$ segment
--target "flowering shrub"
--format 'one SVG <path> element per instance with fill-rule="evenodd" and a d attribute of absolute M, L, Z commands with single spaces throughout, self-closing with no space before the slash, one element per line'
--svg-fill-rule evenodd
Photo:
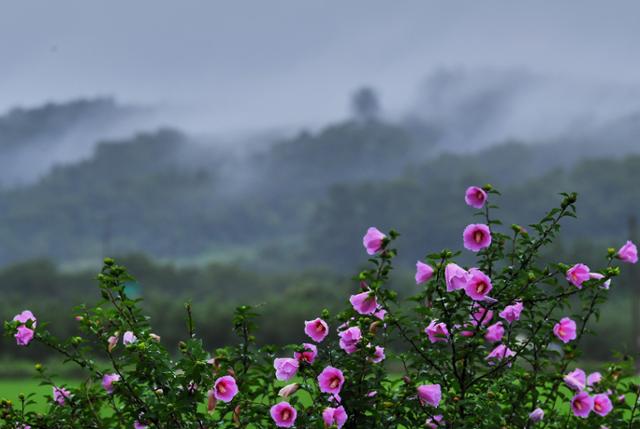
<path fill-rule="evenodd" d="M 370 257 L 370 268 L 359 273 L 346 310 L 333 316 L 325 309 L 300 326 L 309 342 L 282 348 L 256 346 L 254 334 L 256 313 L 248 305 L 238 308 L 232 323 L 240 342 L 209 354 L 196 335 L 190 305 L 186 305 L 186 330 L 177 356 L 171 354 L 139 309 L 138 302 L 127 297 L 125 284 L 132 280 L 126 269 L 107 258 L 97 278 L 103 300 L 95 306 L 80 306 L 75 317 L 83 334 L 59 342 L 31 312 L 25 310 L 4 326 L 20 347 L 38 341 L 86 370 L 87 378 L 73 386 L 59 385 L 43 365 L 35 365 L 39 376 L 52 389 L 46 413 L 31 412 L 32 395 L 20 398 L 20 403 L 1 402 L 1 417 L 8 428 L 223 428 L 227 427 L 370 428 L 606 428 L 636 427 L 638 388 L 632 381 L 631 362 L 624 359 L 590 375 L 576 366 L 577 346 L 606 298 L 612 279 L 619 274 L 618 262 L 637 263 L 637 247 L 629 241 L 618 250 L 608 248 L 604 266 L 595 270 L 583 264 L 542 263 L 538 253 L 557 236 L 562 219 L 575 216 L 576 194 L 564 194 L 561 204 L 528 230 L 516 224 L 507 229 L 492 215 L 498 193 L 490 186 L 469 188 L 463 198 L 483 219 L 460 230 L 463 245 L 477 261 L 469 268 L 455 261 L 462 253 L 443 250 L 417 262 L 415 277 L 417 292 L 404 306 L 387 286 L 396 252 L 394 245 L 399 233 L 369 228 L 362 242 Z"/>

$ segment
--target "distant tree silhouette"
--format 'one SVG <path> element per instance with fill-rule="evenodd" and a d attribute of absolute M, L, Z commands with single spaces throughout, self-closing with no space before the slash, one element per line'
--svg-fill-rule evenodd
<path fill-rule="evenodd" d="M 378 119 L 380 111 L 380 105 L 378 96 L 373 88 L 369 87 L 362 87 L 354 92 L 352 97 L 351 104 L 353 114 L 358 121 L 369 122 Z"/>

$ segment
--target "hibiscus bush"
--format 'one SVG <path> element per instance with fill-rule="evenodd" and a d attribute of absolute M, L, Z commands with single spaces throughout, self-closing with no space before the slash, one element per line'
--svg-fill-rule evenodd
<path fill-rule="evenodd" d="M 603 265 L 594 269 L 580 263 L 547 263 L 539 255 L 557 236 L 563 219 L 575 216 L 576 194 L 562 194 L 562 202 L 535 224 L 505 226 L 494 216 L 498 192 L 490 186 L 468 188 L 464 199 L 479 220 L 461 229 L 464 251 L 441 250 L 416 262 L 416 296 L 401 300 L 389 286 L 399 233 L 369 228 L 362 241 L 371 265 L 356 276 L 346 309 L 335 315 L 321 309 L 299 328 L 309 339 L 303 344 L 284 346 L 258 346 L 254 334 L 258 316 L 252 307 L 238 307 L 232 322 L 239 342 L 210 352 L 197 336 L 189 303 L 185 307 L 185 339 L 177 345 L 164 343 L 139 308 L 139 302 L 127 296 L 126 285 L 133 280 L 124 267 L 107 258 L 97 278 L 102 300 L 94 306 L 79 306 L 75 315 L 82 335 L 58 341 L 28 309 L 5 324 L 5 330 L 21 347 L 40 342 L 86 371 L 86 378 L 68 386 L 60 384 L 44 365 L 36 365 L 37 376 L 52 389 L 45 412 L 33 411 L 34 395 L 21 396 L 18 404 L 2 400 L 0 417 L 7 428 L 271 428 L 275 427 L 336 428 L 629 428 L 640 427 L 637 419 L 638 387 L 634 382 L 632 361 L 624 357 L 589 375 L 577 366 L 579 340 L 587 334 L 620 270 L 619 263 L 637 263 L 637 249 L 633 243 L 603 250 Z M 462 261 L 476 260 L 467 267 Z"/>

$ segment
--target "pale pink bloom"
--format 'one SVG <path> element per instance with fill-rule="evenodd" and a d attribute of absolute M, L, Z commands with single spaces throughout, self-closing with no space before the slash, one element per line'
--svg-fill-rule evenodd
<path fill-rule="evenodd" d="M 26 346 L 33 340 L 34 336 L 34 330 L 31 329 L 21 324 L 17 329 L 15 336 L 17 345 L 22 346 Z"/>
<path fill-rule="evenodd" d="M 138 421 L 135 421 L 134 424 L 134 429 L 148 429 L 148 427 L 147 425 L 142 423 Z"/>
<path fill-rule="evenodd" d="M 105 390 L 110 394 L 112 394 L 114 389 L 114 383 L 120 381 L 121 378 L 120 375 L 114 373 L 112 374 L 105 374 L 102 379 L 102 385 Z"/>
<path fill-rule="evenodd" d="M 219 378 L 214 382 L 213 393 L 216 399 L 225 402 L 230 402 L 236 395 L 239 391 L 235 380 L 232 376 L 228 375 Z"/>
<path fill-rule="evenodd" d="M 384 320 L 385 317 L 387 313 L 387 311 L 381 308 L 374 312 L 373 315 L 380 320 Z"/>
<path fill-rule="evenodd" d="M 627 241 L 618 251 L 616 255 L 619 259 L 625 262 L 634 264 L 638 262 L 638 253 L 636 245 L 630 241 Z"/>
<path fill-rule="evenodd" d="M 282 397 L 286 398 L 290 396 L 298 390 L 300 386 L 298 383 L 293 383 L 285 386 L 279 390 L 278 395 Z"/>
<path fill-rule="evenodd" d="M 463 233 L 463 240 L 465 248 L 474 252 L 481 250 L 490 246 L 492 239 L 490 230 L 488 226 L 484 224 L 470 224 L 465 229 Z"/>
<path fill-rule="evenodd" d="M 53 389 L 53 398 L 55 402 L 59 405 L 65 405 L 66 399 L 69 399 L 71 396 L 70 392 L 66 389 L 61 387 L 55 387 L 55 386 L 51 389 Z"/>
<path fill-rule="evenodd" d="M 473 337 L 475 334 L 476 333 L 472 330 L 461 330 L 460 332 L 459 330 L 459 335 L 460 335 L 464 337 Z M 459 325 L 456 325 L 456 327 L 459 327 Z"/>
<path fill-rule="evenodd" d="M 123 335 L 123 344 L 125 345 L 129 345 L 134 343 L 137 341 L 137 337 L 135 335 L 132 331 L 126 331 Z"/>
<path fill-rule="evenodd" d="M 328 366 L 319 374 L 317 378 L 319 385 L 320 391 L 324 393 L 330 393 L 336 395 L 338 395 L 343 385 L 345 380 L 342 371 L 334 367 Z"/>
<path fill-rule="evenodd" d="M 508 359 L 516 355 L 514 351 L 513 351 L 503 344 L 500 344 L 493 349 L 488 355 L 485 359 L 488 361 L 490 365 L 494 365 L 495 363 L 503 360 L 504 359 Z M 511 362 L 507 365 L 511 366 Z"/>
<path fill-rule="evenodd" d="M 578 288 L 582 288 L 582 284 L 586 281 L 590 279 L 590 270 L 588 266 L 579 262 L 567 270 L 566 275 L 567 280 L 572 284 Z"/>
<path fill-rule="evenodd" d="M 572 398 L 571 403 L 571 408 L 575 416 L 583 418 L 587 418 L 592 410 L 594 405 L 593 397 L 590 397 L 588 393 L 583 391 L 578 393 Z"/>
<path fill-rule="evenodd" d="M 443 322 L 438 323 L 437 320 L 434 320 L 425 328 L 425 332 L 428 336 L 430 343 L 443 342 L 447 342 L 448 336 L 449 338 L 449 333 L 446 324 Z"/>
<path fill-rule="evenodd" d="M 533 422 L 535 423 L 540 421 L 543 420 L 544 416 L 544 411 L 540 408 L 536 408 L 536 409 L 532 411 L 529 415 L 529 419 Z"/>
<path fill-rule="evenodd" d="M 20 313 L 15 316 L 14 315 L 13 321 L 17 321 L 24 325 L 26 325 L 28 321 L 31 321 L 31 328 L 36 328 L 37 324 L 37 320 L 36 318 L 31 311 L 27 310 L 25 310 Z"/>
<path fill-rule="evenodd" d="M 465 287 L 469 276 L 468 272 L 456 264 L 454 263 L 448 263 L 445 268 L 445 279 L 447 287 L 447 292 L 451 292 L 455 290 L 462 289 Z"/>
<path fill-rule="evenodd" d="M 375 397 L 377 395 L 377 391 L 371 391 L 369 392 L 368 392 L 366 396 L 369 397 Z"/>
<path fill-rule="evenodd" d="M 416 271 L 415 278 L 416 284 L 421 284 L 426 282 L 430 280 L 434 273 L 434 269 L 429 265 L 420 261 L 416 262 Z"/>
<path fill-rule="evenodd" d="M 610 399 L 607 394 L 601 393 L 603 394 L 598 394 L 593 397 L 593 411 L 597 414 L 603 417 L 610 413 L 613 408 L 612 403 Z"/>
<path fill-rule="evenodd" d="M 602 376 L 600 372 L 595 372 L 588 375 L 587 380 L 587 384 L 588 386 L 592 386 L 599 383 L 602 379 Z"/>
<path fill-rule="evenodd" d="M 116 332 L 114 335 L 109 337 L 108 340 L 108 349 L 109 353 L 116 347 L 119 340 L 119 334 Z"/>
<path fill-rule="evenodd" d="M 426 423 L 425 423 L 427 428 L 432 429 L 436 429 L 441 426 L 444 425 L 443 416 L 444 415 L 435 415 L 432 417 L 427 418 Z"/>
<path fill-rule="evenodd" d="M 276 377 L 278 380 L 285 381 L 290 379 L 295 376 L 297 372 L 299 367 L 299 363 L 297 359 L 289 358 L 276 358 L 273 365 L 276 371 Z"/>
<path fill-rule="evenodd" d="M 350 302 L 357 313 L 364 315 L 368 315 L 372 314 L 376 311 L 377 307 L 377 303 L 375 295 L 370 291 L 366 291 L 355 295 L 350 296 Z"/>
<path fill-rule="evenodd" d="M 322 414 L 324 422 L 327 427 L 334 427 L 334 424 L 339 429 L 344 425 L 348 417 L 344 407 L 341 406 L 337 408 L 328 407 L 324 410 Z"/>
<path fill-rule="evenodd" d="M 599 273 L 591 272 L 590 274 L 590 278 L 593 279 L 600 280 L 604 278 L 605 277 L 603 274 Z M 609 290 L 611 282 L 611 279 L 608 279 L 600 286 L 602 289 Z"/>
<path fill-rule="evenodd" d="M 577 391 L 581 391 L 585 389 L 587 383 L 586 374 L 582 369 L 578 368 L 564 376 L 563 380 L 570 388 Z"/>
<path fill-rule="evenodd" d="M 371 357 L 371 361 L 374 363 L 378 363 L 383 361 L 385 359 L 384 348 L 380 346 L 375 346 L 375 349 L 373 357 Z"/>
<path fill-rule="evenodd" d="M 475 268 L 471 268 L 469 271 L 469 279 L 464 289 L 466 294 L 475 301 L 480 301 L 485 300 L 492 289 L 491 279 L 481 271 Z"/>
<path fill-rule="evenodd" d="M 305 321 L 305 328 L 304 330 L 307 335 L 316 342 L 319 343 L 323 341 L 329 333 L 329 329 L 327 323 L 323 320 L 319 318 L 309 321 Z"/>
<path fill-rule="evenodd" d="M 499 313 L 499 316 L 505 320 L 510 323 L 519 320 L 521 313 L 523 309 L 523 305 L 521 301 L 517 301 L 516 303 L 505 307 L 503 311 Z"/>
<path fill-rule="evenodd" d="M 487 193 L 481 188 L 476 186 L 472 186 L 466 189 L 465 196 L 465 201 L 467 205 L 474 208 L 481 209 L 484 205 L 487 199 Z"/>
<path fill-rule="evenodd" d="M 303 343 L 304 351 L 302 352 L 294 352 L 294 358 L 301 362 L 303 361 L 312 364 L 317 356 L 317 348 L 315 345 L 308 343 Z"/>
<path fill-rule="evenodd" d="M 361 340 L 362 336 L 361 331 L 359 327 L 351 327 L 339 333 L 340 338 L 339 345 L 345 352 L 349 354 L 354 353 L 357 349 L 357 345 Z"/>
<path fill-rule="evenodd" d="M 283 427 L 288 428 L 293 426 L 297 417 L 297 413 L 295 409 L 287 402 L 281 402 L 271 407 L 270 414 L 275 423 L 277 427 Z"/>
<path fill-rule="evenodd" d="M 490 342 L 496 342 L 501 341 L 504 335 L 505 331 L 502 322 L 497 322 L 487 328 L 487 332 L 485 335 L 485 339 Z"/>
<path fill-rule="evenodd" d="M 480 321 L 482 325 L 486 325 L 490 324 L 493 318 L 493 311 L 489 310 L 488 308 L 484 307 L 477 303 L 474 303 L 474 311 L 471 316 L 471 322 L 473 326 L 477 326 Z"/>
<path fill-rule="evenodd" d="M 577 327 L 575 322 L 571 319 L 567 317 L 563 317 L 558 323 L 554 325 L 553 332 L 556 337 L 561 340 L 565 344 L 571 341 L 576 339 L 577 336 L 576 331 Z"/>
<path fill-rule="evenodd" d="M 422 405 L 426 405 L 427 404 L 433 407 L 438 407 L 439 403 L 441 399 L 441 388 L 439 384 L 433 384 L 429 385 L 422 385 L 418 386 L 417 390 L 419 399 Z"/>
<path fill-rule="evenodd" d="M 367 232 L 363 238 L 363 244 L 366 250 L 369 255 L 373 255 L 380 251 L 383 245 L 383 241 L 387 236 L 374 227 L 369 227 Z"/>

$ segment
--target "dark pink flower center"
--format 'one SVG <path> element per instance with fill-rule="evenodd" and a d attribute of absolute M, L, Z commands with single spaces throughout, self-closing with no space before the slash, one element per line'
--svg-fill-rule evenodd
<path fill-rule="evenodd" d="M 338 387 L 340 381 L 338 380 L 340 379 L 333 377 L 335 378 L 332 378 L 329 387 L 330 385 L 330 388 L 334 389 Z"/>
<path fill-rule="evenodd" d="M 477 230 L 477 231 L 474 232 L 473 237 L 476 243 L 478 243 L 478 244 L 482 242 L 484 235 L 482 231 Z"/>
<path fill-rule="evenodd" d="M 284 421 L 286 421 L 290 419 L 291 415 L 290 411 L 288 409 L 284 409 L 281 415 L 281 416 Z"/>
<path fill-rule="evenodd" d="M 486 291 L 487 287 L 486 283 L 482 282 L 480 282 L 477 284 L 476 291 L 481 294 L 485 291 Z"/>

